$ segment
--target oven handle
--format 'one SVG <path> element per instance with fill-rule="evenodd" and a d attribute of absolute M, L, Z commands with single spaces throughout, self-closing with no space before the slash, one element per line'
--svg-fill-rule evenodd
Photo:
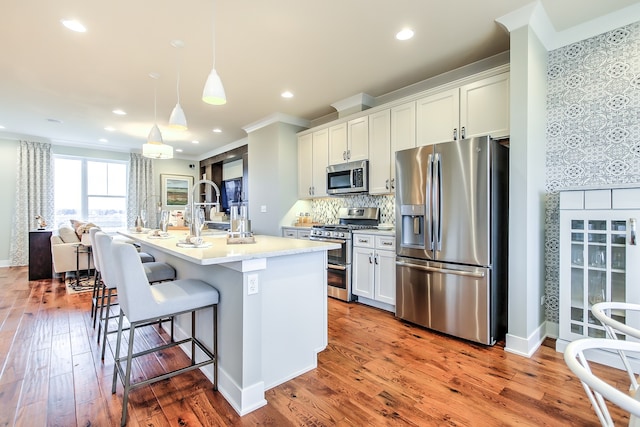
<path fill-rule="evenodd" d="M 343 240 L 332 239 L 324 238 L 313 237 L 309 237 L 309 240 L 319 241 L 333 243 L 341 244 L 341 245 L 345 243 L 345 241 Z"/>
<path fill-rule="evenodd" d="M 327 267 L 329 269 L 345 271 L 347 270 L 347 267 L 345 266 L 332 264 L 328 264 Z"/>
<path fill-rule="evenodd" d="M 419 265 L 402 261 L 396 261 L 397 266 L 419 269 L 420 270 L 444 274 L 450 274 L 462 276 L 466 276 L 476 278 L 482 278 L 486 275 L 482 272 L 479 273 L 453 269 L 432 267 L 428 266 Z"/>

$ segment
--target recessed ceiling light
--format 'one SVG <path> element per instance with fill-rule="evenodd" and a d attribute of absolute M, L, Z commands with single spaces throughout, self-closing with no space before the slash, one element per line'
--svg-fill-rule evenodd
<path fill-rule="evenodd" d="M 183 152 L 183 150 L 178 148 L 176 148 L 175 151 L 178 152 Z"/>
<path fill-rule="evenodd" d="M 73 31 L 82 33 L 86 32 L 86 27 L 78 21 L 74 20 L 66 19 L 62 19 L 61 22 L 65 27 Z"/>
<path fill-rule="evenodd" d="M 111 126 L 108 126 L 103 129 L 110 132 L 112 132 L 116 130 L 115 128 Z"/>
<path fill-rule="evenodd" d="M 216 128 L 212 130 L 214 133 L 222 133 L 222 130 L 218 128 Z"/>
<path fill-rule="evenodd" d="M 99 142 L 106 143 L 108 142 L 108 140 L 104 138 L 100 138 L 99 141 Z"/>
<path fill-rule="evenodd" d="M 117 115 L 125 115 L 127 114 L 124 110 L 120 109 L 116 109 L 112 110 L 113 113 Z"/>
<path fill-rule="evenodd" d="M 413 30 L 407 28 L 402 30 L 396 34 L 396 39 L 401 40 L 406 40 L 411 39 L 414 35 L 414 34 Z"/>
<path fill-rule="evenodd" d="M 48 118 L 47 121 L 53 123 L 62 124 L 63 122 L 63 121 L 58 119 L 52 118 Z"/>
<path fill-rule="evenodd" d="M 199 141 L 197 140 L 193 140 L 192 143 L 195 144 L 199 144 Z"/>
<path fill-rule="evenodd" d="M 281 97 L 286 98 L 292 98 L 294 96 L 292 92 L 288 91 L 286 91 L 281 94 Z"/>

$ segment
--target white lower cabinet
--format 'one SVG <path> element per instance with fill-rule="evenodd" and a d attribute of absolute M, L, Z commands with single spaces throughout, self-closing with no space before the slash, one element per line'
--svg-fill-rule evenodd
<path fill-rule="evenodd" d="M 638 284 L 640 277 L 640 248 L 633 229 L 640 219 L 640 189 L 605 189 L 607 190 L 562 191 L 560 205 L 560 276 L 559 299 L 559 335 L 556 346 L 559 351 L 563 351 L 568 342 L 586 337 L 605 338 L 606 334 L 601 324 L 591 315 L 591 305 L 601 301 L 640 303 L 640 288 Z M 640 329 L 639 313 L 611 312 L 616 320 Z M 620 359 L 616 354 L 594 353 L 593 360 L 609 365 L 620 367 Z M 630 339 L 622 334 L 621 339 Z"/>
<path fill-rule="evenodd" d="M 352 264 L 353 270 L 352 293 L 358 297 L 358 302 L 390 311 L 395 312 L 395 270 L 395 236 L 353 233 L 353 257 Z"/>

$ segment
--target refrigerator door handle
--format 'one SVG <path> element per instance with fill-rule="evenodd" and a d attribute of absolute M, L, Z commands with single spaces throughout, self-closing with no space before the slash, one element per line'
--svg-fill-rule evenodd
<path fill-rule="evenodd" d="M 434 157 L 435 169 L 433 187 L 432 189 L 434 194 L 432 196 L 434 208 L 433 209 L 433 235 L 434 247 L 436 251 L 441 251 L 442 247 L 442 227 L 441 223 L 442 219 L 442 203 L 441 199 L 442 195 L 442 166 L 440 154 L 436 153 Z"/>
<path fill-rule="evenodd" d="M 438 273 L 445 274 L 450 274 L 469 277 L 476 278 L 485 278 L 485 272 L 472 272 L 460 270 L 433 267 L 410 263 L 402 261 L 396 261 L 396 266 L 402 266 L 410 268 L 413 268 L 425 271 Z"/>
<path fill-rule="evenodd" d="M 426 213 L 424 219 L 425 224 L 424 227 L 427 234 L 425 238 L 425 243 L 428 244 L 428 250 L 434 250 L 433 232 L 433 226 L 432 207 L 433 202 L 432 197 L 433 171 L 433 155 L 429 153 L 427 162 L 428 166 L 426 181 L 425 195 L 426 201 Z"/>

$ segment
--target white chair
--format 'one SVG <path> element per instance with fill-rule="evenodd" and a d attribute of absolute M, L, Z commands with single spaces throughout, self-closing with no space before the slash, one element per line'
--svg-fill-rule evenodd
<path fill-rule="evenodd" d="M 620 313 L 624 313 L 626 319 L 631 312 L 640 312 L 640 304 L 627 303 L 623 302 L 613 302 L 607 301 L 594 304 L 591 309 L 593 316 L 601 322 L 605 330 L 607 335 L 610 339 L 617 340 L 619 333 L 640 340 L 640 330 L 634 328 L 615 319 L 611 315 L 612 311 Z M 630 379 L 630 389 L 635 393 L 638 389 L 639 385 L 636 376 L 624 351 L 620 350 L 618 352 Z"/>
<path fill-rule="evenodd" d="M 120 309 L 112 388 L 112 393 L 116 392 L 117 379 L 120 378 L 124 386 L 123 405 L 121 427 L 126 424 L 128 397 L 132 389 L 172 377 L 181 373 L 200 368 L 213 363 L 214 381 L 213 388 L 217 391 L 217 307 L 219 299 L 219 292 L 206 282 L 194 279 L 184 279 L 160 283 L 150 287 L 139 258 L 135 256 L 135 249 L 130 245 L 112 241 L 111 246 L 113 258 L 117 267 L 117 286 Z M 185 339 L 134 353 L 134 335 L 138 326 L 184 313 L 191 313 L 191 336 Z M 134 383 L 131 382 L 131 366 L 134 358 L 191 342 L 191 364 L 185 367 Z M 196 336 L 196 310 L 212 307 L 213 311 L 212 327 L 213 349 L 209 350 Z M 124 316 L 126 316 L 130 324 L 128 345 L 126 357 L 121 357 L 120 350 L 123 333 Z M 196 346 L 202 351 L 204 360 L 196 363 Z"/>
<path fill-rule="evenodd" d="M 629 426 L 640 426 L 640 401 L 639 401 L 594 375 L 591 370 L 584 352 L 590 350 L 610 350 L 628 352 L 640 352 L 640 343 L 609 339 L 585 338 L 568 343 L 564 353 L 564 359 L 568 367 L 580 380 L 602 426 L 614 426 L 606 401 L 607 400 L 626 410 L 630 415 Z"/>
<path fill-rule="evenodd" d="M 98 316 L 99 322 L 97 341 L 100 343 L 102 333 L 101 359 L 104 360 L 107 339 L 107 335 L 116 330 L 109 330 L 109 321 L 118 317 L 116 316 L 111 316 L 111 307 L 113 303 L 114 292 L 117 288 L 116 264 L 112 257 L 110 246 L 112 239 L 110 236 L 102 232 L 96 232 L 94 237 L 96 244 L 94 251 L 96 253 L 101 270 L 103 289 L 100 302 L 98 304 L 100 311 Z M 143 270 L 149 283 L 155 283 L 176 279 L 175 269 L 166 262 L 142 262 Z M 133 246 L 128 243 L 122 243 L 131 245 L 135 253 L 138 253 Z M 141 262 L 140 257 L 134 255 L 137 260 Z"/>

